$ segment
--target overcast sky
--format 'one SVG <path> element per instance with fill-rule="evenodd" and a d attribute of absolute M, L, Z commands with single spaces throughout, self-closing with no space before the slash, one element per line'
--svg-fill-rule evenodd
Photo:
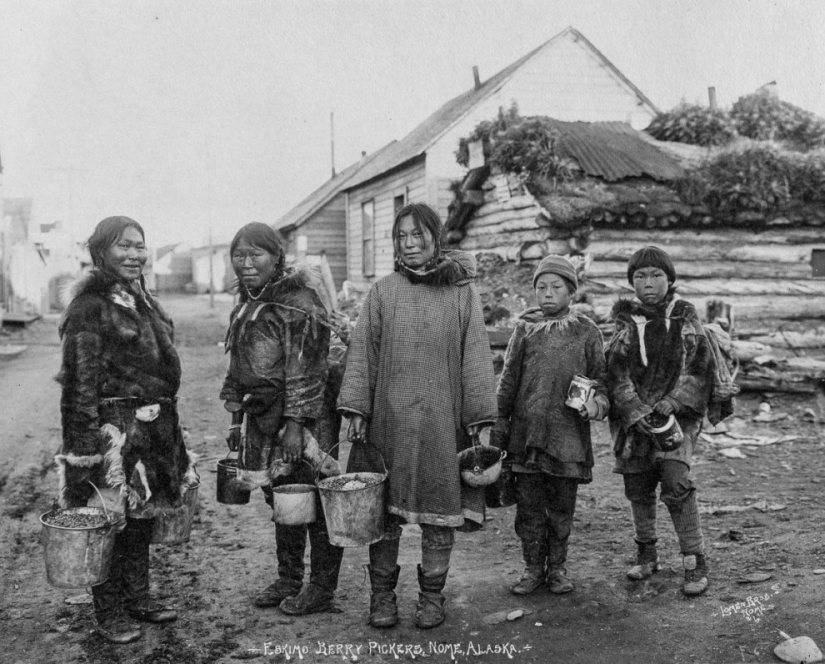
<path fill-rule="evenodd" d="M 774 79 L 781 97 L 825 117 L 825 3 L 820 0 L 649 0 L 437 1 L 208 1 L 198 0 L 59 2 L 48 0 L 0 0 L 0 154 L 4 166 L 3 195 L 33 197 L 36 222 L 65 221 L 77 239 L 85 238 L 99 219 L 116 213 L 132 216 L 144 225 L 151 246 L 182 240 L 203 243 L 211 225 L 217 238 L 227 238 L 248 220 L 272 222 L 330 177 L 330 111 L 335 113 L 335 162 L 339 170 L 391 140 L 401 138 L 441 104 L 472 86 L 472 65 L 478 65 L 483 80 L 570 25 L 578 29 L 659 107 L 665 111 L 682 100 L 707 104 L 707 87 L 716 86 L 719 104 L 729 107 L 737 98 Z"/>

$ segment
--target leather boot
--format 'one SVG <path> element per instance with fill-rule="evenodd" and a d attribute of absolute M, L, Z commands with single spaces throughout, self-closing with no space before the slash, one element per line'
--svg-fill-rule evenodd
<path fill-rule="evenodd" d="M 122 533 L 116 535 L 110 566 L 109 577 L 104 583 L 92 587 L 94 614 L 94 628 L 99 635 L 110 642 L 120 644 L 130 643 L 140 638 L 142 633 L 139 624 L 132 622 L 124 612 L 121 592 L 122 588 L 121 577 L 123 562 L 124 543 Z"/>
<path fill-rule="evenodd" d="M 648 578 L 659 569 L 659 560 L 656 548 L 656 540 L 648 542 L 641 542 L 636 539 L 637 549 L 637 555 L 635 564 L 627 571 L 627 577 L 632 580 L 642 580 Z"/>
<path fill-rule="evenodd" d="M 306 525 L 292 525 L 276 524 L 275 528 L 276 550 L 276 555 L 278 563 L 278 579 L 256 595 L 253 600 L 254 605 L 260 608 L 280 606 L 284 599 L 297 595 L 301 590 L 303 584 L 304 570 L 304 554 L 306 546 L 307 532 Z"/>
<path fill-rule="evenodd" d="M 332 610 L 334 603 L 334 594 L 337 587 L 338 579 L 343 553 L 343 548 L 330 544 L 325 522 L 320 518 L 314 523 L 309 525 L 309 535 L 311 548 L 310 555 L 310 582 L 294 597 L 285 598 L 280 605 L 281 611 L 288 615 L 304 615 Z"/>
<path fill-rule="evenodd" d="M 444 621 L 446 616 L 444 610 L 445 598 L 441 591 L 445 586 L 448 570 L 437 576 L 429 577 L 425 575 L 421 565 L 418 566 L 419 596 L 415 616 L 415 623 L 417 627 L 424 629 L 436 627 Z"/>
<path fill-rule="evenodd" d="M 177 612 L 150 597 L 149 568 L 149 544 L 153 523 L 152 519 L 127 519 L 127 526 L 121 535 L 126 539 L 122 572 L 124 607 L 127 614 L 136 620 L 154 623 L 166 623 L 177 619 Z"/>
<path fill-rule="evenodd" d="M 370 564 L 368 568 L 371 586 L 369 624 L 374 627 L 384 628 L 396 625 L 398 621 L 397 598 L 395 590 L 401 568 L 397 564 L 400 539 L 391 539 L 380 541 L 369 546 Z"/>

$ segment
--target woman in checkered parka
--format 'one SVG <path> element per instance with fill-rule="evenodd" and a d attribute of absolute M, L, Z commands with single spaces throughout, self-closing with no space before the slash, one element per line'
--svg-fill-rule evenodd
<path fill-rule="evenodd" d="M 444 621 L 444 588 L 456 529 L 469 530 L 480 528 L 484 518 L 484 489 L 469 489 L 461 484 L 456 453 L 470 445 L 470 435 L 493 423 L 497 415 L 492 360 L 479 297 L 473 282 L 476 273 L 474 257 L 464 252 L 441 250 L 442 225 L 436 211 L 422 203 L 404 206 L 395 217 L 392 232 L 395 254 L 395 271 L 372 284 L 351 339 L 346 371 L 338 402 L 339 409 L 350 418 L 349 438 L 358 444 L 352 448 L 350 470 L 383 470 L 370 448 L 379 449 L 388 469 L 384 539 L 369 546 L 371 590 L 370 625 L 389 628 L 398 622 L 395 589 L 400 569 L 397 564 L 401 527 L 404 522 L 420 524 L 422 532 L 422 561 L 418 567 L 419 597 L 415 619 L 417 627 L 432 628 Z M 368 465 L 356 468 L 359 458 L 369 458 Z"/>

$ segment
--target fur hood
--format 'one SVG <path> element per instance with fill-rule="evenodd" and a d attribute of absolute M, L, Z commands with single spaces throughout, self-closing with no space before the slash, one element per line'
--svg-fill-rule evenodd
<path fill-rule="evenodd" d="M 476 261 L 474 256 L 467 252 L 456 250 L 442 251 L 433 268 L 424 272 L 420 272 L 412 270 L 396 259 L 396 270 L 408 278 L 411 283 L 416 284 L 421 283 L 431 285 L 465 285 L 472 282 L 477 274 Z"/>

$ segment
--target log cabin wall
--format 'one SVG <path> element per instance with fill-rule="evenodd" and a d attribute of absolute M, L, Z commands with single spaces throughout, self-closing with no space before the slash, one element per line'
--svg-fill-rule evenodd
<path fill-rule="evenodd" d="M 591 261 L 587 270 L 588 289 L 598 313 L 605 314 L 618 296 L 633 294 L 626 277 L 627 259 L 641 246 L 652 244 L 667 250 L 674 262 L 681 294 L 704 312 L 707 300 L 722 299 L 734 304 L 737 326 L 741 329 L 758 327 L 767 321 L 825 319 L 825 275 L 819 261 L 825 254 L 825 233 L 820 225 L 789 225 L 786 219 L 768 220 L 782 225 L 755 230 L 746 228 L 630 228 L 595 226 L 586 238 L 582 238 L 582 226 L 567 227 L 548 218 L 552 202 L 545 197 L 541 206 L 528 192 L 515 190 L 509 200 L 498 202 L 487 184 L 484 202 L 466 226 L 459 247 L 467 251 L 496 253 L 507 260 L 536 260 L 547 254 L 586 253 Z M 555 201 L 569 206 L 570 199 Z M 819 224 L 819 220 L 811 218 L 808 223 Z"/>

